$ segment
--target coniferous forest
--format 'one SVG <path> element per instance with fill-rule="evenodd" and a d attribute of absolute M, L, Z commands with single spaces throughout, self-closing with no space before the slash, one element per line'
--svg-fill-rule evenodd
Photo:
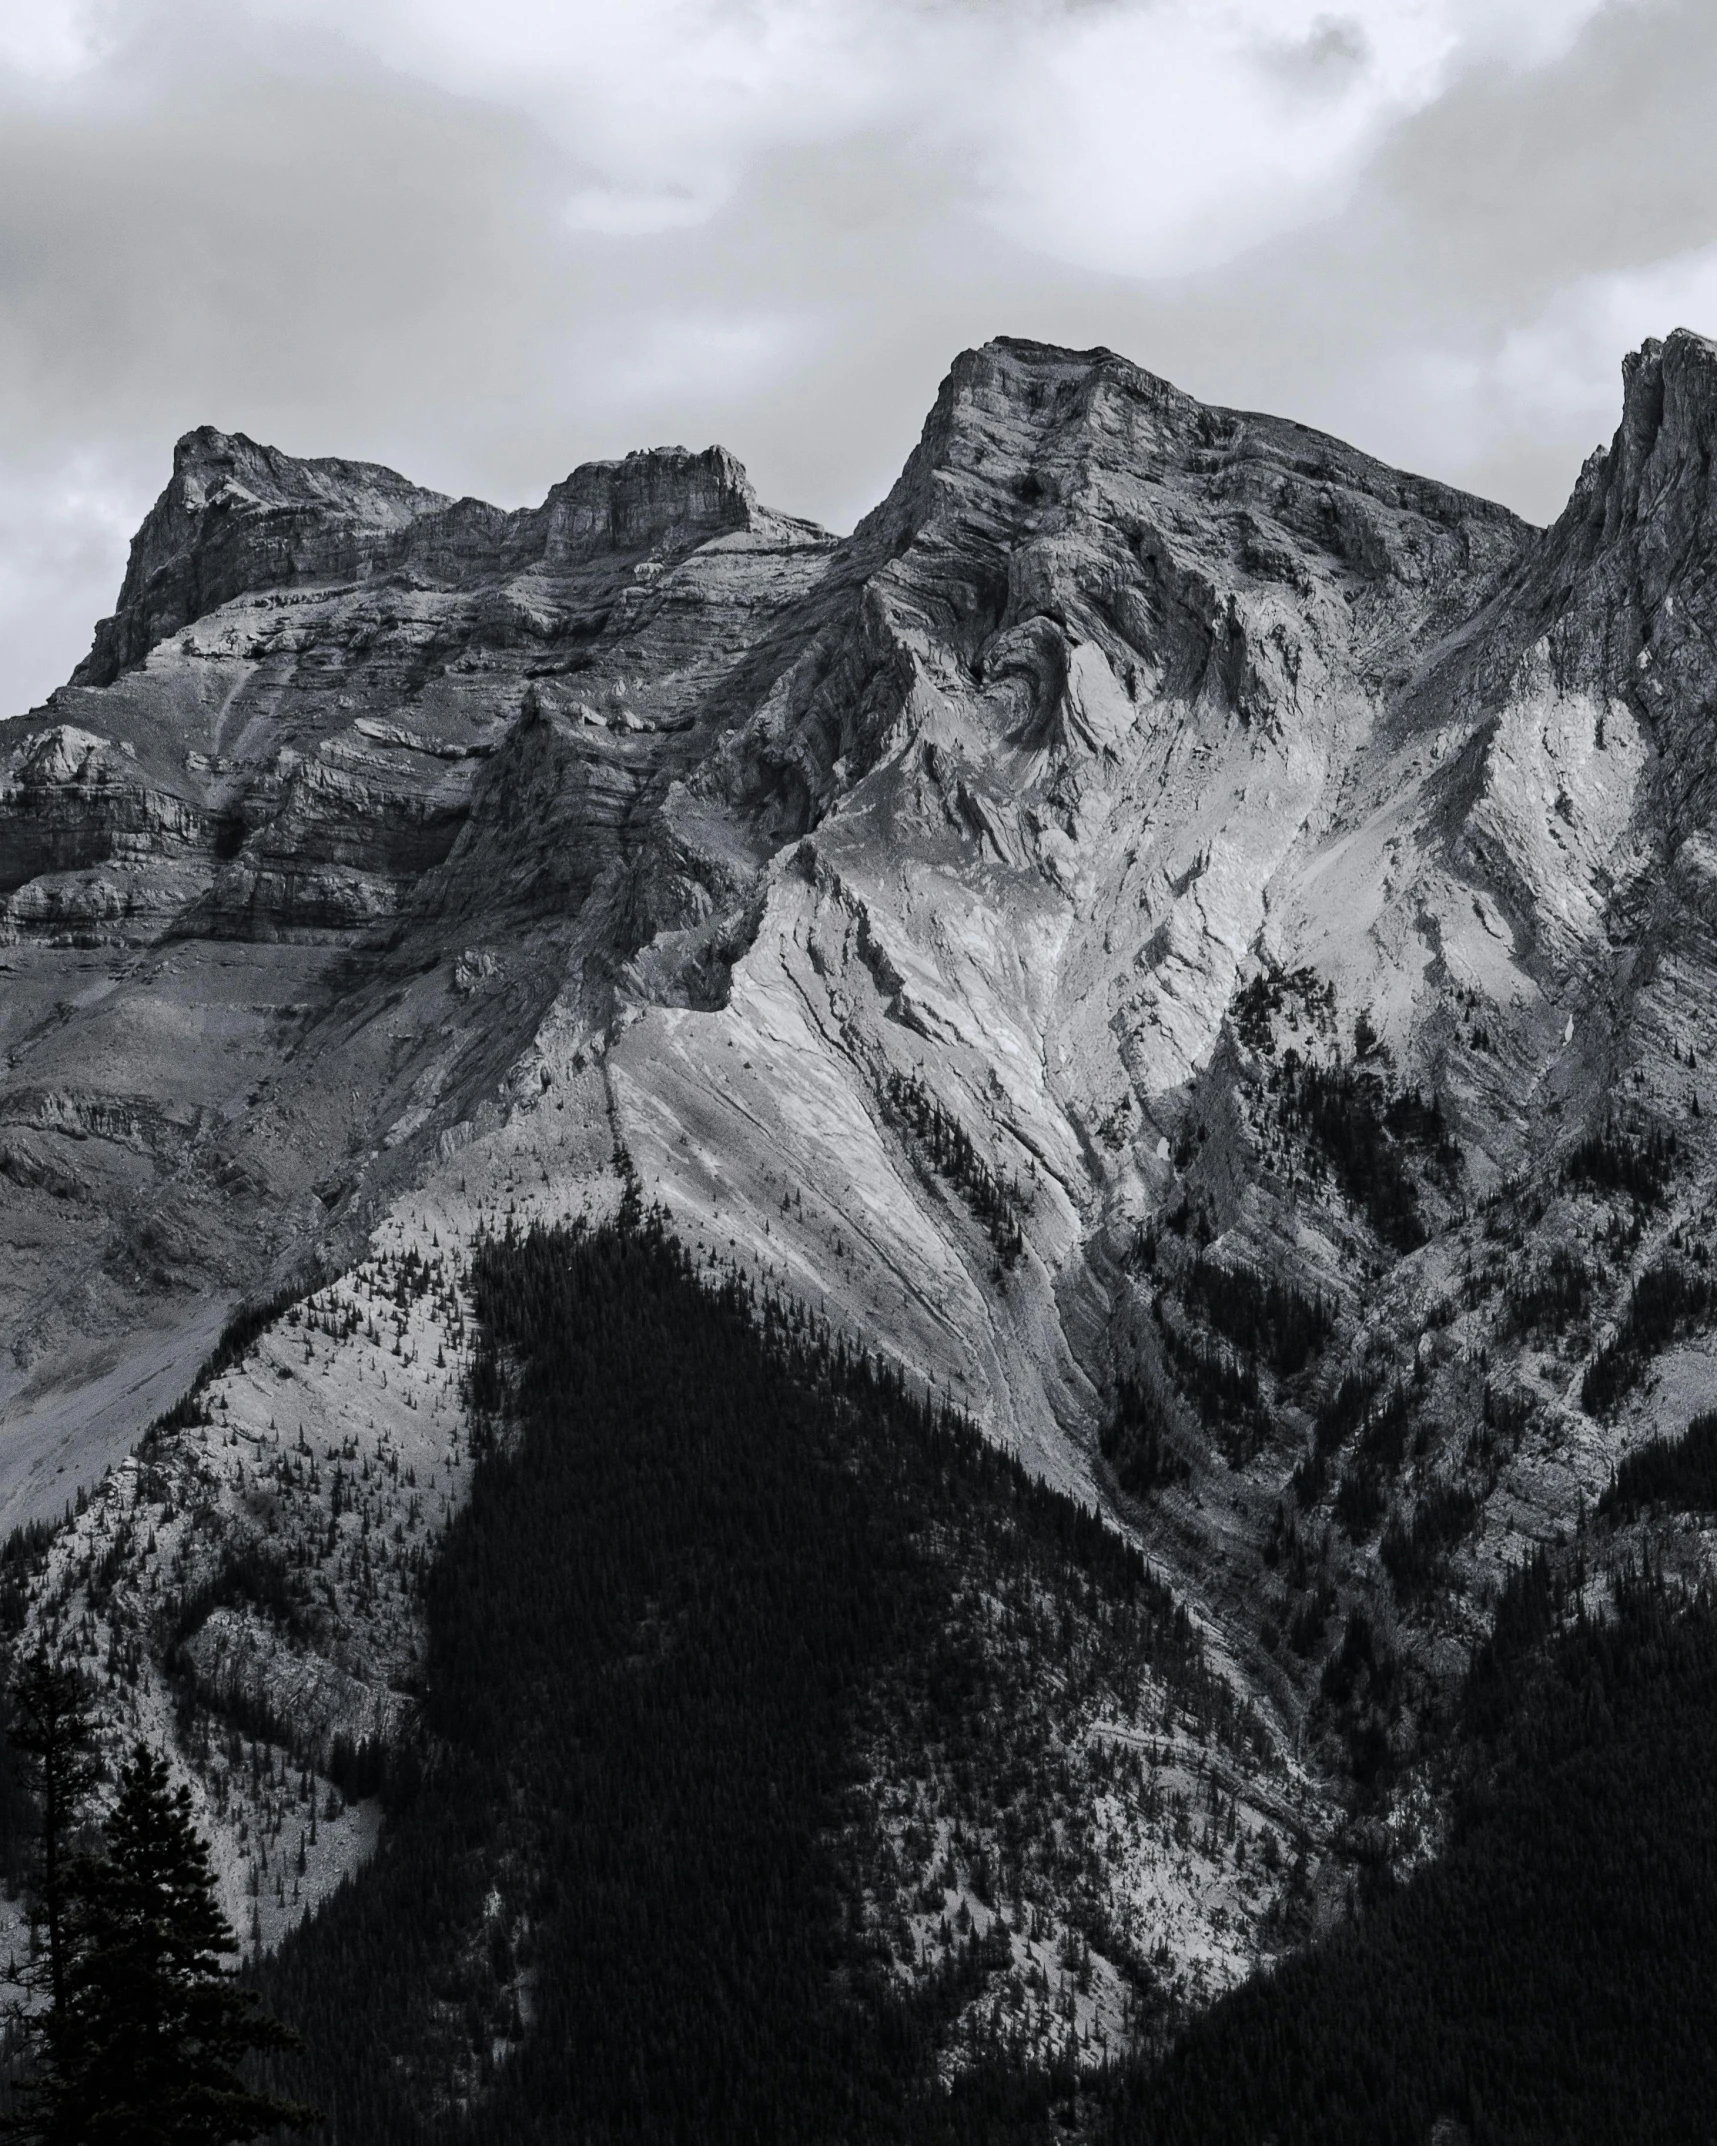
<path fill-rule="evenodd" d="M 1100 2130 L 1106 2146 L 1202 2146 L 1216 2140 L 1290 2146 L 1423 2146 L 1444 2119 L 1482 2146 L 1707 2146 L 1717 2131 L 1717 1604 L 1680 1601 L 1652 1575 L 1622 1585 L 1611 1617 L 1572 1614 L 1542 1559 L 1505 1596 L 1498 1640 L 1479 1655 L 1467 1700 L 1476 1767 L 1446 1855 L 1368 1906 L 1354 1924 L 1236 1992 L 1188 2030 L 1163 2067 L 1119 2082 Z"/>
<path fill-rule="evenodd" d="M 355 2141 L 1046 2139 L 1078 2134 L 1115 2146 L 1193 2146 L 1212 2141 L 1420 2146 L 1446 2117 L 1480 2146 L 1717 2139 L 1717 1605 L 1680 1599 L 1649 1569 L 1625 1582 L 1606 1616 L 1583 1610 L 1575 1573 L 1541 1557 L 1510 1585 L 1463 1702 L 1466 1779 L 1448 1852 L 1400 1886 L 1360 1887 L 1348 1923 L 1177 2030 L 1170 2012 L 1149 2056 L 1086 2077 L 995 2040 L 950 2088 L 937 2072 L 937 2036 L 985 1963 L 975 1934 L 917 1994 L 905 1994 L 861 1909 L 868 1883 L 849 1820 L 865 1742 L 886 1715 L 924 1737 L 967 1734 L 1006 1701 L 979 1653 L 957 1642 L 955 1536 L 997 1569 L 1023 1560 L 1063 1587 L 1130 1608 L 1125 1634 L 1195 1705 L 1214 1704 L 1195 1646 L 1133 1552 L 939 1412 L 736 1281 L 710 1288 L 654 1221 L 489 1241 L 474 1277 L 485 1336 L 471 1392 L 489 1451 L 429 1580 L 431 1642 L 421 1762 L 397 1769 L 384 1851 L 263 1973 L 264 1997 L 309 2043 L 280 2081 L 330 2112 L 330 2136 Z"/>
<path fill-rule="evenodd" d="M 1257 1733 L 1206 1669 L 1187 1620 L 1135 1553 L 1085 1511 L 1036 1484 L 965 1425 L 736 1282 L 707 1287 L 656 1222 L 633 1215 L 626 1226 L 488 1241 L 473 1282 L 485 1336 L 470 1394 L 489 1449 L 428 1581 L 429 1642 L 421 1762 L 398 1770 L 382 1853 L 262 1974 L 266 2003 L 301 2031 L 310 2053 L 289 2084 L 330 2112 L 332 2135 L 352 2141 L 975 2139 L 1037 2136 L 1071 2104 L 1071 2063 L 994 2037 L 952 2092 L 938 2082 L 938 2043 L 1010 1937 L 998 1924 L 956 1934 L 936 1973 L 907 1990 L 877 1917 L 876 1825 L 855 1824 L 879 1742 L 946 1776 L 996 1854 L 962 1850 L 975 1890 L 1023 1904 L 1045 1856 L 1082 1858 L 1079 1811 L 1051 1795 L 1069 1760 L 1050 1734 L 1033 1746 L 1027 1705 L 976 1626 L 1007 1601 L 1032 1683 L 1050 1658 L 1076 1683 L 1149 1670 L 1216 1744 L 1254 1743 Z M 1139 2005 L 1152 2003 L 1150 1969 L 1135 1962 Z M 1020 1583 L 1043 1605 L 1036 1637 Z"/>

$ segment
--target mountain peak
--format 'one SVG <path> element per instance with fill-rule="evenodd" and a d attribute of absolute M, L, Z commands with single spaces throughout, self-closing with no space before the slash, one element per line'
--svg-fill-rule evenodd
<path fill-rule="evenodd" d="M 1226 1829 L 1090 1828 L 1068 1880 L 1115 2033 L 1076 2039 L 1098 2064 L 1140 2018 L 1133 1932 L 1163 1930 L 1156 1995 L 1234 1978 L 1347 1883 L 1382 1781 L 1438 1778 L 1459 1669 L 1522 1552 L 1585 1557 L 1611 1463 L 1684 1426 L 1714 1378 L 1717 1004 L 1715 346 L 1682 330 L 1629 359 L 1622 425 L 1551 532 L 1283 418 L 1210 406 L 1115 353 L 1002 337 L 958 355 L 890 499 L 843 545 L 768 514 L 725 449 L 664 446 L 574 468 L 528 509 L 447 501 L 372 463 L 302 460 L 213 426 L 185 434 L 83 682 L 140 671 L 0 730 L 0 1289 L 6 1524 L 61 1511 L 71 1464 L 115 1473 L 21 1596 L 37 1621 L 79 1602 L 156 1721 L 174 1710 L 162 1635 L 181 1634 L 226 1824 L 221 1708 L 285 1723 L 305 1754 L 393 1737 L 427 1649 L 413 1573 L 473 1482 L 459 1415 L 480 1247 L 503 1225 L 656 1201 L 698 1265 L 799 1304 L 1128 1530 L 1210 1633 L 1208 1704 L 1236 1730 L 1223 1762 Z M 1105 1734 L 1101 1773 L 1197 1798 L 1213 1748 L 1155 1686 Z M 903 1971 L 928 1965 L 948 1832 L 919 1782 Z M 330 1823 L 302 1896 L 235 1894 L 254 1867 L 227 1826 L 235 1896 L 266 1945 L 292 1923 L 358 1834 Z M 306 1593 L 302 1626 L 206 1582 L 260 1545 Z M 997 1914 L 1029 1865 L 988 1803 L 962 1850 Z M 141 1423 L 176 1400 L 241 1290 L 259 1307 L 141 1460 L 117 1466 Z M 363 1510 L 298 1460 L 358 1450 Z M 969 1964 L 1000 1981 L 1021 1965 L 973 1921 Z M 267 1328 L 285 1283 L 312 1272 L 316 1297 Z"/>
<path fill-rule="evenodd" d="M 105 686 L 179 627 L 247 590 L 313 577 L 341 578 L 359 570 L 377 548 L 423 515 L 449 506 L 447 496 L 415 485 L 386 466 L 337 458 L 302 459 L 238 434 L 203 425 L 181 436 L 174 447 L 173 474 L 134 537 L 115 613 L 98 624 L 90 654 L 73 674 L 74 685 Z"/>
<path fill-rule="evenodd" d="M 401 529 L 423 513 L 450 504 L 445 495 L 418 486 L 384 465 L 338 457 L 300 458 L 236 433 L 205 424 L 186 433 L 175 443 L 172 478 L 163 499 L 177 492 L 179 506 L 194 511 L 211 506 L 314 507 L 379 527 Z"/>
<path fill-rule="evenodd" d="M 1717 341 L 1679 327 L 1663 339 L 1649 338 L 1622 360 L 1623 408 L 1612 442 L 1589 456 L 1564 512 L 1545 534 L 1527 583 L 1533 633 L 1579 589 L 1586 650 L 1612 691 L 1633 691 L 1641 652 L 1654 637 L 1659 644 L 1647 662 L 1661 664 L 1671 656 L 1670 641 L 1703 672 L 1706 660 L 1702 636 L 1687 637 L 1676 615 L 1675 594 L 1689 575 L 1703 582 L 1717 524 L 1711 472 L 1717 456 Z"/>
<path fill-rule="evenodd" d="M 553 565 L 606 550 L 626 552 L 698 545 L 716 536 L 750 527 L 759 505 L 743 465 L 725 448 L 713 445 L 697 453 L 678 445 L 633 451 L 620 460 L 584 463 L 551 491 L 540 512 L 546 541 L 545 564 Z"/>
<path fill-rule="evenodd" d="M 1665 487 L 1679 488 L 1683 476 L 1690 477 L 1702 493 L 1712 448 L 1717 442 L 1717 342 L 1682 327 L 1663 339 L 1649 338 L 1623 361 L 1624 403 L 1612 451 L 1610 478 L 1617 509 L 1630 518 L 1654 514 Z"/>
<path fill-rule="evenodd" d="M 237 433 L 205 425 L 184 433 L 175 444 L 172 475 L 134 538 L 115 613 L 98 624 L 91 652 L 72 677 L 77 686 L 105 686 L 179 628 L 249 590 L 315 580 L 342 581 L 426 550 L 460 570 L 531 562 L 562 570 L 603 553 L 683 550 L 754 525 L 761 510 L 742 464 L 725 448 L 658 447 L 576 467 L 538 507 L 510 514 L 475 501 L 461 501 L 450 532 L 450 497 L 417 485 L 384 465 L 335 457 L 301 459 Z"/>

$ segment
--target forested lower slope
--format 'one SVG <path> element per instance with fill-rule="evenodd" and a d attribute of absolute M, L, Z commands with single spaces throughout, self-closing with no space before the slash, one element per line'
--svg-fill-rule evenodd
<path fill-rule="evenodd" d="M 1197 2015 L 1154 1940 L 1192 1868 L 1252 1905 L 1258 1954 L 1306 1930 L 1287 1780 L 1278 1824 L 1262 1825 L 1222 1783 L 1269 1760 L 1266 1739 L 1207 1669 L 1189 1623 L 1132 1550 L 976 1437 L 737 1281 L 712 1287 L 658 1223 L 632 1212 L 621 1225 L 487 1240 L 472 1273 L 484 1333 L 470 1388 L 484 1458 L 426 1582 L 431 1645 L 418 1753 L 398 1768 L 382 1854 L 266 1967 L 268 2000 L 305 2030 L 311 2056 L 289 2081 L 363 2146 L 587 2140 L 1044 2140 L 1073 2131 L 1108 2146 L 1424 2146 L 1444 2119 L 1476 2146 L 1677 2146 L 1717 2139 L 1717 1605 L 1646 1572 L 1621 1579 L 1600 1616 L 1581 1550 L 1537 1557 L 1510 1582 L 1458 1706 L 1463 1788 L 1447 1853 L 1401 1886 L 1362 1885 L 1354 1920 Z"/>
<path fill-rule="evenodd" d="M 740 1284 L 700 1281 L 683 1251 L 634 1205 L 617 1228 L 549 1230 L 484 1243 L 472 1271 L 484 1336 L 470 1391 L 485 1456 L 426 1582 L 430 1634 L 420 1758 L 400 1769 L 381 1855 L 266 1970 L 269 2002 L 303 2028 L 312 2055 L 294 2086 L 329 2109 L 341 2141 L 944 2139 L 1032 2135 L 1113 2050 L 1163 2039 L 1194 1991 L 1174 1988 L 1152 1927 L 1197 1885 L 1227 1886 L 1254 1945 L 1294 1914 L 1293 1817 L 1262 1825 L 1224 1783 L 1271 1770 L 1266 1737 L 1206 1667 L 1192 1626 L 1133 1549 L 976 1436 Z"/>
<path fill-rule="evenodd" d="M 1465 1711 L 1486 1758 L 1444 1856 L 1339 1934 L 1233 1995 L 1190 2029 L 1162 2069 L 1126 2081 L 1100 2131 L 1109 2146 L 1427 2146 L 1440 2119 L 1472 2146 L 1706 2146 L 1717 2134 L 1717 1602 L 1678 1596 L 1653 1575 L 1622 1582 L 1612 1618 L 1570 1617 L 1550 1561 L 1541 1556 L 1517 1576 L 1504 1597 L 1497 1636 L 1476 1662 Z"/>

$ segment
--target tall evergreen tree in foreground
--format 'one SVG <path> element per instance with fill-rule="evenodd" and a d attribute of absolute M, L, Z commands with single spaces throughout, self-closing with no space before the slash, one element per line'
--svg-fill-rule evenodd
<path fill-rule="evenodd" d="M 297 2046 L 291 2031 L 264 2015 L 221 1965 L 237 1944 L 216 1899 L 207 1851 L 191 1820 L 189 1789 L 172 1790 L 166 1763 L 139 1742 L 120 1775 L 118 1800 L 105 1828 L 106 1854 L 76 1860 L 65 1879 L 66 1919 L 63 1956 L 42 2029 L 42 2071 L 28 2089 L 30 2113 L 16 2129 L 42 2146 L 235 2146 L 277 2126 L 297 2129 L 317 2121 L 315 2112 L 250 2086 L 240 2068 L 246 2056 Z"/>
<path fill-rule="evenodd" d="M 100 1775 L 85 1680 L 75 1667 L 56 1659 L 40 1644 L 17 1668 L 11 1684 L 9 1730 L 12 1743 L 25 1755 L 38 1812 L 35 1864 L 36 1915 L 46 1941 L 46 2001 L 50 2034 L 65 2015 L 70 1881 L 76 1833 L 90 1792 Z"/>

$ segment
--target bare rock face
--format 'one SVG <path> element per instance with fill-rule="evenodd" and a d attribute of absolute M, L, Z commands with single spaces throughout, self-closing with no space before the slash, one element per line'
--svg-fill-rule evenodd
<path fill-rule="evenodd" d="M 765 510 L 724 451 L 662 450 L 576 471 L 533 511 L 448 501 L 367 464 L 297 461 L 234 436 L 190 434 L 136 543 L 118 609 L 69 687 L 0 731 L 0 1291 L 12 1353 L 0 1382 L 12 1513 L 51 1506 L 182 1386 L 233 1298 L 347 1270 L 374 1242 L 456 1244 L 480 1218 L 601 1206 L 629 1169 L 694 1244 L 764 1275 L 965 1402 L 993 1433 L 1139 1534 L 1197 1606 L 1226 1668 L 1333 1777 L 1412 1752 L 1511 1555 L 1574 1525 L 1627 1445 L 1713 1401 L 1712 1315 L 1686 1309 L 1646 1348 L 1628 1308 L 1646 1271 L 1703 1272 L 1713 1170 L 1701 1062 L 1717 1048 L 1717 844 L 1711 835 L 1716 347 L 1682 330 L 1628 360 L 1622 426 L 1549 531 L 1282 420 L 1208 408 L 1113 354 L 1001 340 L 958 358 L 896 487 L 845 541 Z M 234 1625 L 206 1642 L 209 1679 L 251 1674 L 262 1642 Z"/>
<path fill-rule="evenodd" d="M 249 590 L 358 576 L 368 571 L 387 538 L 405 530 L 419 517 L 452 503 L 377 466 L 340 460 L 299 461 L 244 438 L 204 427 L 184 436 L 175 447 L 173 477 L 135 538 L 116 613 L 97 627 L 94 648 L 73 677 L 78 685 L 105 686 L 179 628 Z"/>
<path fill-rule="evenodd" d="M 341 1259 L 449 1129 L 500 1107 L 508 1075 L 566 978 L 581 928 L 613 959 L 627 860 L 650 843 L 654 804 L 709 745 L 708 697 L 798 599 L 831 548 L 819 532 L 760 510 L 731 456 L 666 449 L 576 471 L 539 509 L 513 514 L 423 491 L 372 465 L 298 460 L 206 430 L 179 443 L 172 480 L 138 534 L 120 603 L 75 680 L 42 712 L 0 725 L 0 1124 L 29 1132 L 8 1175 L 1 1403 L 29 1510 L 59 1499 L 180 1389 L 235 1296 Z M 676 911 L 699 900 L 673 868 L 658 872 L 657 902 Z M 579 915 L 599 884 L 601 922 Z"/>

